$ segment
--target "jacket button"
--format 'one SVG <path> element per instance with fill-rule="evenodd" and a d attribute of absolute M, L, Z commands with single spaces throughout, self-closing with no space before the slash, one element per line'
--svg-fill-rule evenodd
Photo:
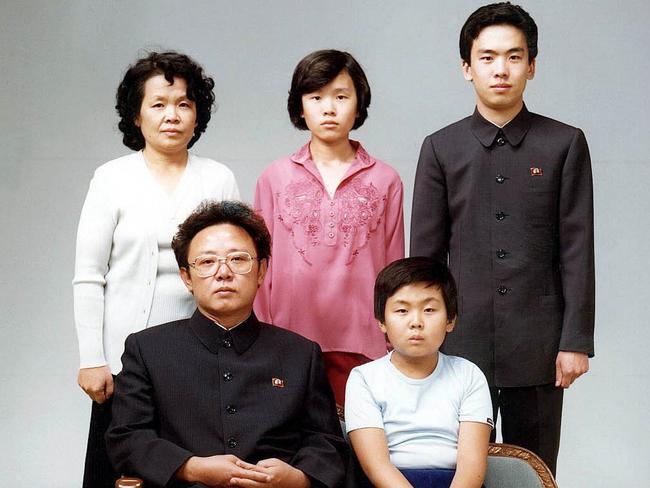
<path fill-rule="evenodd" d="M 496 252 L 496 256 L 500 259 L 504 259 L 508 252 L 503 249 L 498 249 Z"/>
<path fill-rule="evenodd" d="M 225 338 L 222 343 L 224 348 L 231 348 L 232 346 L 232 340 L 229 338 Z"/>
<path fill-rule="evenodd" d="M 498 184 L 502 184 L 504 183 L 506 179 L 503 175 L 499 174 L 498 174 L 495 179 Z"/>
<path fill-rule="evenodd" d="M 224 381 L 231 381 L 233 378 L 233 374 L 231 372 L 227 372 L 223 374 L 223 377 Z"/>
<path fill-rule="evenodd" d="M 238 444 L 235 438 L 234 437 L 230 437 L 227 441 L 227 446 L 232 449 L 236 448 Z"/>
<path fill-rule="evenodd" d="M 503 212 L 500 211 L 495 214 L 495 217 L 497 221 L 501 221 L 505 219 L 507 215 Z"/>
<path fill-rule="evenodd" d="M 500 295 L 504 295 L 508 293 L 509 289 L 502 285 L 498 287 L 497 290 Z"/>
<path fill-rule="evenodd" d="M 237 410 L 236 407 L 232 406 L 233 405 L 228 405 L 226 408 L 227 413 L 232 414 L 236 413 Z"/>

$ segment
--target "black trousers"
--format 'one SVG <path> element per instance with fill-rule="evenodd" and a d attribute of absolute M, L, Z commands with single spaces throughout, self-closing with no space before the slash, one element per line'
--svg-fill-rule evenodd
<path fill-rule="evenodd" d="M 490 391 L 492 400 L 495 425 L 499 412 L 501 416 L 501 431 L 504 443 L 513 444 L 527 449 L 535 453 L 544 461 L 555 477 L 560 438 L 563 397 L 564 388 L 559 388 L 552 384 L 538 386 L 501 388 L 491 387 Z M 493 430 L 491 436 L 491 442 L 495 441 L 497 431 Z"/>
<path fill-rule="evenodd" d="M 89 434 L 86 456 L 83 483 L 83 488 L 114 488 L 114 482 L 120 477 L 113 468 L 108 456 L 105 439 L 104 437 L 110 423 L 112 416 L 111 411 L 113 398 L 112 397 L 102 404 L 93 402 L 92 405 Z"/>

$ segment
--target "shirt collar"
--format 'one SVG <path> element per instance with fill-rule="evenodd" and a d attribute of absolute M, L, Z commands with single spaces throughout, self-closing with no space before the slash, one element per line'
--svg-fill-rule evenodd
<path fill-rule="evenodd" d="M 484 147 L 491 147 L 500 131 L 508 141 L 513 146 L 519 145 L 522 141 L 530 127 L 531 120 L 531 116 L 524 103 L 521 111 L 510 121 L 504 127 L 500 128 L 483 117 L 476 108 L 471 118 L 471 131 Z"/>
<path fill-rule="evenodd" d="M 255 341 L 259 335 L 261 326 L 253 311 L 246 320 L 234 328 L 226 330 L 219 326 L 213 321 L 204 315 L 197 309 L 191 318 L 189 324 L 193 331 L 201 342 L 213 353 L 217 354 L 220 349 L 232 347 L 238 354 L 244 353 Z"/>
<path fill-rule="evenodd" d="M 356 148 L 355 160 L 360 166 L 362 168 L 368 167 L 374 164 L 374 159 L 369 156 L 369 155 L 363 147 L 358 141 L 350 140 L 351 144 Z M 290 159 L 297 164 L 305 165 L 309 161 L 311 161 L 310 142 L 308 142 L 290 156 Z"/>

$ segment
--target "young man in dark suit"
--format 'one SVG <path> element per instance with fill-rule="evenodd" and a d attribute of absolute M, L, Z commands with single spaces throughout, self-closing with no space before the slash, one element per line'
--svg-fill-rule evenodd
<path fill-rule="evenodd" d="M 422 146 L 415 182 L 411 232 L 411 255 L 433 256 L 448 263 L 459 285 L 459 319 L 455 333 L 446 338 L 444 353 L 465 357 L 480 366 L 490 383 L 495 415 L 501 412 L 503 441 L 534 450 L 555 473 L 559 445 L 563 390 L 588 369 L 589 357 L 593 356 L 594 279 L 592 179 L 588 146 L 581 130 L 528 111 L 522 99 L 526 83 L 534 77 L 537 48 L 537 25 L 523 8 L 506 2 L 481 7 L 468 18 L 459 35 L 464 78 L 473 83 L 476 95 L 475 113 L 427 137 Z"/>
<path fill-rule="evenodd" d="M 258 321 L 252 311 L 254 298 L 265 274 L 270 253 L 270 237 L 263 220 L 250 207 L 238 202 L 203 203 L 180 227 L 172 243 L 183 281 L 196 300 L 197 310 L 191 318 L 154 327 L 129 336 L 122 359 L 123 369 L 116 379 L 112 422 L 106 437 L 111 459 L 118 471 L 142 477 L 148 487 L 187 486 L 296 487 L 335 487 L 343 480 L 345 448 L 334 400 L 326 375 L 319 345 L 296 334 Z"/>

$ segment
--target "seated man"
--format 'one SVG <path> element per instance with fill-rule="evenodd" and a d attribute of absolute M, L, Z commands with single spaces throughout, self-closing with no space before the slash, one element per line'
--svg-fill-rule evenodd
<path fill-rule="evenodd" d="M 375 283 L 375 316 L 394 349 L 384 357 L 353 369 L 347 383 L 345 409 L 347 430 L 355 452 L 365 473 L 375 487 L 400 488 L 431 486 L 431 480 L 436 479 L 435 486 L 477 488 L 482 485 L 486 469 L 489 438 L 492 427 L 492 408 L 487 381 L 479 368 L 467 360 L 438 352 L 447 333 L 453 330 L 457 313 L 456 287 L 452 276 L 446 266 L 430 258 L 413 257 L 395 261 L 380 272 Z M 445 469 L 449 471 L 429 473 L 412 470 Z"/>
<path fill-rule="evenodd" d="M 270 237 L 263 220 L 244 204 L 237 202 L 203 203 L 181 226 L 172 243 L 183 281 L 194 297 L 198 308 L 191 318 L 154 327 L 128 336 L 122 358 L 123 370 L 116 379 L 112 421 L 106 437 L 110 457 L 118 471 L 142 477 L 147 488 L 169 486 L 334 487 L 343 481 L 345 448 L 332 392 L 328 383 L 319 346 L 297 334 L 258 321 L 252 311 L 254 298 L 267 270 L 270 251 Z"/>

